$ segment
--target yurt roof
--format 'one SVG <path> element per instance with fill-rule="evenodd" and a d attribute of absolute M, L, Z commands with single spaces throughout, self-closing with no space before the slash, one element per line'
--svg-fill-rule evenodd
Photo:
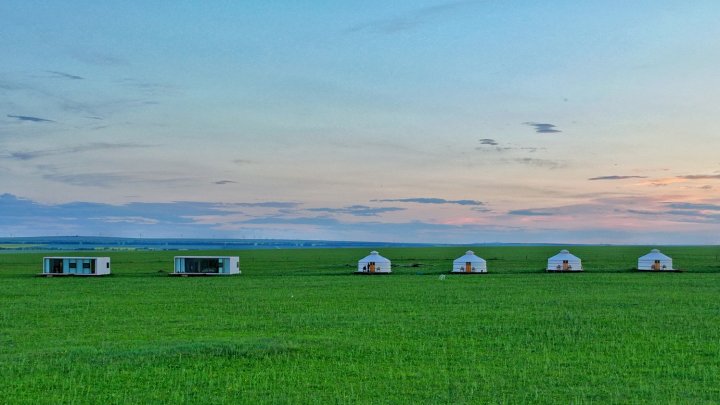
<path fill-rule="evenodd" d="M 576 256 L 575 256 L 565 249 L 564 249 L 554 256 L 550 257 L 550 260 L 581 260 Z"/>
<path fill-rule="evenodd" d="M 475 255 L 473 251 L 469 250 L 464 255 L 454 260 L 456 261 L 453 262 L 485 262 L 485 260 Z"/>
<path fill-rule="evenodd" d="M 384 257 L 380 256 L 378 252 L 376 251 L 372 251 L 369 255 L 360 260 L 360 262 L 390 262 L 390 260 Z"/>
<path fill-rule="evenodd" d="M 651 252 L 645 255 L 640 257 L 641 260 L 671 260 L 671 258 L 667 256 L 662 253 L 657 249 L 652 249 Z"/>

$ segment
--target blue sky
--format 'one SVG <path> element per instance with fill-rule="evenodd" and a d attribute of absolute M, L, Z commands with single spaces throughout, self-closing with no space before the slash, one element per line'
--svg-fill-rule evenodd
<path fill-rule="evenodd" d="M 0 235 L 81 235 L 287 238 L 469 243 L 476 242 L 720 243 L 720 136 L 720 82 L 719 3 L 710 1 L 568 2 L 433 1 L 359 2 L 294 1 L 232 2 L 83 2 L 55 3 L 9 0 L 0 5 L 0 146 Z"/>

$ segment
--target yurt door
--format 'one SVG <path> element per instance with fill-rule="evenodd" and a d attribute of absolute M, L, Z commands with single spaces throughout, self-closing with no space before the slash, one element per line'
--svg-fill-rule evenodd
<path fill-rule="evenodd" d="M 569 261 L 567 260 L 563 260 L 563 262 L 562 269 L 564 270 L 568 270 L 569 266 Z"/>
<path fill-rule="evenodd" d="M 660 260 L 655 260 L 653 265 L 652 268 L 654 270 L 660 270 L 661 266 Z"/>
<path fill-rule="evenodd" d="M 369 262 L 368 265 L 368 269 L 370 273 L 374 273 L 375 271 L 375 262 Z"/>
<path fill-rule="evenodd" d="M 465 265 L 465 272 L 468 273 L 472 272 L 472 263 L 470 262 L 466 262 Z"/>

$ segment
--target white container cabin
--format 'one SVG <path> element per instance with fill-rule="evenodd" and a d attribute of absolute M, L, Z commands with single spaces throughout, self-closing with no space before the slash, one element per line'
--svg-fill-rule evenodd
<path fill-rule="evenodd" d="M 111 274 L 110 257 L 43 257 L 43 272 L 39 275 L 48 277 L 59 276 L 102 276 Z"/>
<path fill-rule="evenodd" d="M 369 255 L 358 261 L 358 267 L 357 274 L 391 274 L 391 261 L 388 259 L 379 255 L 378 251 L 372 251 Z"/>
<path fill-rule="evenodd" d="M 567 250 L 561 250 L 558 254 L 549 258 L 547 266 L 546 271 L 551 272 L 579 272 L 583 271 L 581 259 L 573 255 Z"/>
<path fill-rule="evenodd" d="M 453 261 L 453 268 L 451 272 L 455 274 L 482 274 L 487 273 L 487 268 L 485 260 L 475 255 L 473 251 L 469 250 L 464 255 Z"/>
<path fill-rule="evenodd" d="M 669 257 L 663 254 L 657 249 L 652 249 L 650 253 L 640 257 L 638 260 L 638 265 L 637 269 L 640 271 L 676 271 L 673 268 L 672 259 Z"/>
<path fill-rule="evenodd" d="M 224 275 L 237 275 L 241 273 L 239 265 L 239 256 L 176 256 L 174 259 L 174 272 L 169 275 L 178 276 L 201 276 Z"/>

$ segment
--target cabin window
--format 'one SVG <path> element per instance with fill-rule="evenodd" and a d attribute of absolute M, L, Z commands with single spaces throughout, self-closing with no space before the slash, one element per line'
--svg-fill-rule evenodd
<path fill-rule="evenodd" d="M 190 273 L 221 273 L 223 268 L 222 261 L 224 259 L 210 258 L 185 258 L 185 272 Z"/>
<path fill-rule="evenodd" d="M 76 269 L 77 267 L 77 263 L 73 261 L 74 262 L 69 262 L 68 267 L 71 269 Z"/>
<path fill-rule="evenodd" d="M 110 265 L 108 261 L 106 264 L 106 268 L 109 269 L 110 267 Z"/>
<path fill-rule="evenodd" d="M 82 266 L 83 269 L 90 269 L 91 267 L 90 262 L 84 262 Z"/>

